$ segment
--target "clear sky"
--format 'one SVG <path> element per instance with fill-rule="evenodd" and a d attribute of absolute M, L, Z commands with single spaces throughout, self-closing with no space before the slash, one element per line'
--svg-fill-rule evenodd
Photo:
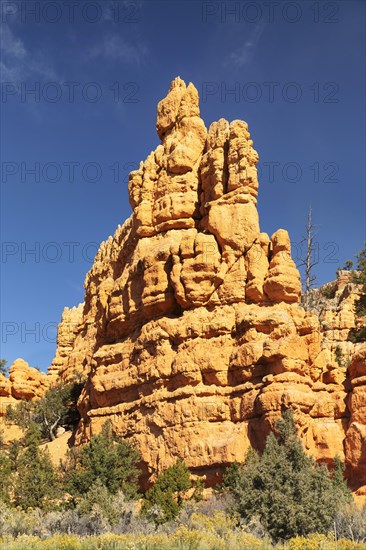
<path fill-rule="evenodd" d="M 289 230 L 296 256 L 310 203 L 318 230 L 319 263 L 316 269 L 319 285 L 334 278 L 336 268 L 362 248 L 365 234 L 365 2 L 359 1 L 235 1 L 107 1 L 39 2 L 1 1 L 2 34 L 1 77 L 2 85 L 1 186 L 1 356 L 11 362 L 18 356 L 45 371 L 55 353 L 55 329 L 64 307 L 83 302 L 83 282 L 99 243 L 107 238 L 130 214 L 127 190 L 127 174 L 159 144 L 155 129 L 156 103 L 166 95 L 171 80 L 178 75 L 196 85 L 201 97 L 201 113 L 207 126 L 221 117 L 247 120 L 260 160 L 259 212 L 262 230 L 271 234 L 280 227 Z"/>

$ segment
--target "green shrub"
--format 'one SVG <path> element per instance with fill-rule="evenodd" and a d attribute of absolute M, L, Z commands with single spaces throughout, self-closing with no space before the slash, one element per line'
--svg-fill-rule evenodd
<path fill-rule="evenodd" d="M 84 516 L 99 512 L 99 516 L 102 516 L 107 519 L 110 525 L 115 525 L 119 519 L 121 506 L 119 502 L 116 502 L 116 499 L 101 482 L 98 478 L 86 494 L 82 498 L 79 503 L 78 508 L 79 513 Z M 120 497 L 123 504 L 123 494 L 121 493 Z"/>
<path fill-rule="evenodd" d="M 321 288 L 321 292 L 324 297 L 328 299 L 332 299 L 335 297 L 336 291 L 336 287 L 334 286 L 327 285 Z"/>
<path fill-rule="evenodd" d="M 12 481 L 11 477 L 12 471 L 12 465 L 10 460 L 7 454 L 4 450 L 0 450 L 0 501 L 7 502 L 9 501 L 9 490 L 11 486 Z"/>
<path fill-rule="evenodd" d="M 355 303 L 355 312 L 357 316 L 365 316 L 366 314 L 366 294 L 362 294 L 359 299 Z"/>
<path fill-rule="evenodd" d="M 352 329 L 349 331 L 348 340 L 353 343 L 360 343 L 366 341 L 366 327 L 362 327 L 360 328 L 356 328 Z"/>
<path fill-rule="evenodd" d="M 347 368 L 349 364 L 350 360 L 346 360 L 339 345 L 337 345 L 335 349 L 335 359 L 337 363 L 340 368 Z"/>
<path fill-rule="evenodd" d="M 182 494 L 191 488 L 191 484 L 189 471 L 183 461 L 178 460 L 175 465 L 170 467 L 159 475 L 154 486 L 146 492 L 143 507 L 143 513 L 151 515 L 156 524 L 161 524 L 176 518 L 182 506 Z"/>
<path fill-rule="evenodd" d="M 14 495 L 14 503 L 24 509 L 31 508 L 49 509 L 55 499 L 61 497 L 60 486 L 56 472 L 48 452 L 39 448 L 39 433 L 36 428 L 30 426 L 24 438 L 26 447 L 18 453 L 15 466 L 16 470 L 13 477 L 14 483 L 13 487 Z"/>
<path fill-rule="evenodd" d="M 66 468 L 66 487 L 69 493 L 75 497 L 79 497 L 87 493 L 91 486 L 98 481 L 103 486 L 113 495 L 121 489 L 127 498 L 133 498 L 137 496 L 139 471 L 137 467 L 139 456 L 136 450 L 127 442 L 123 438 L 113 435 L 110 422 L 106 422 L 103 427 L 101 433 L 91 438 L 90 442 L 79 448 L 74 448 L 70 451 Z"/>
<path fill-rule="evenodd" d="M 366 505 L 361 509 L 352 502 L 348 506 L 344 506 L 337 514 L 336 519 L 336 529 L 339 537 L 344 539 L 348 538 L 357 543 L 366 541 Z"/>
<path fill-rule="evenodd" d="M 30 401 L 22 401 L 15 407 L 9 406 L 7 409 L 7 419 L 26 429 L 31 425 L 36 426 L 41 436 L 50 440 L 54 440 L 57 427 L 61 425 L 72 426 L 76 425 L 80 418 L 77 408 L 77 401 L 81 391 L 83 384 L 75 381 L 67 385 L 60 384 L 50 387 L 42 397 L 36 400 Z"/>
<path fill-rule="evenodd" d="M 338 540 L 335 544 L 333 528 L 327 535 L 316 533 L 292 538 L 283 545 L 272 545 L 264 533 L 256 535 L 248 531 L 246 526 L 239 525 L 237 519 L 232 516 L 232 508 L 228 513 L 221 510 L 204 513 L 193 512 L 186 523 L 170 523 L 145 532 L 140 523 L 131 525 L 118 533 L 115 527 L 111 527 L 105 517 L 96 506 L 84 516 L 77 510 L 44 513 L 37 510 L 24 511 L 20 509 L 11 509 L 0 503 L 0 547 L 9 550 L 75 550 L 176 550 L 255 550 L 365 550 L 366 545 L 361 542 L 365 535 L 365 512 L 357 509 L 355 505 L 349 505 L 337 516 L 335 524 Z M 120 507 L 117 494 L 114 498 L 114 506 L 125 511 L 132 503 L 121 502 Z"/>

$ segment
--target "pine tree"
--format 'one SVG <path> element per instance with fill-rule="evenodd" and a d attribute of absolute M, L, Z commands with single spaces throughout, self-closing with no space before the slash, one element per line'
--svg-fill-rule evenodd
<path fill-rule="evenodd" d="M 23 441 L 25 448 L 18 455 L 16 461 L 16 474 L 14 477 L 14 494 L 15 504 L 21 506 L 23 509 L 34 508 L 48 509 L 52 507 L 52 502 L 55 498 L 60 497 L 59 491 L 59 484 L 55 469 L 48 452 L 39 448 L 40 436 L 37 426 L 32 424 L 26 433 Z"/>
<path fill-rule="evenodd" d="M 11 477 L 12 471 L 12 467 L 10 459 L 7 453 L 2 449 L 0 452 L 0 501 L 7 502 L 9 501 L 9 491 L 12 482 Z"/>
<path fill-rule="evenodd" d="M 357 269 L 358 273 L 353 273 L 353 281 L 357 283 L 362 284 L 366 283 L 366 241 L 365 244 L 365 248 L 364 248 L 355 256 L 357 260 Z"/>
<path fill-rule="evenodd" d="M 4 374 L 2 375 L 7 376 L 8 372 L 8 367 L 6 366 L 7 362 L 8 361 L 4 359 L 0 359 L 0 374 Z"/>
<path fill-rule="evenodd" d="M 261 522 L 275 541 L 288 539 L 295 536 L 316 532 L 324 533 L 330 528 L 335 517 L 337 503 L 341 494 L 343 502 L 350 498 L 350 493 L 343 481 L 343 475 L 340 471 L 340 463 L 336 461 L 333 481 L 326 467 L 317 465 L 315 461 L 306 455 L 297 436 L 291 411 L 286 411 L 277 423 L 278 437 L 272 433 L 268 436 L 265 448 L 261 457 L 253 451 L 249 452 L 243 465 L 229 468 L 224 477 L 224 485 L 232 492 L 236 502 L 238 512 L 246 521 L 258 515 Z"/>
<path fill-rule="evenodd" d="M 366 314 L 366 241 L 365 243 L 365 248 L 360 251 L 356 256 L 357 260 L 357 271 L 352 273 L 352 282 L 362 285 L 359 298 L 355 303 L 355 312 L 357 317 L 364 317 Z M 363 320 L 360 325 L 357 322 L 357 327 L 351 330 L 348 337 L 348 340 L 354 343 L 358 343 L 366 341 L 366 328 Z"/>
<path fill-rule="evenodd" d="M 344 504 L 346 505 L 353 502 L 350 491 L 349 491 L 346 480 L 344 478 L 344 474 L 345 466 L 337 455 L 334 460 L 333 477 L 332 476 L 334 490 L 336 494 L 336 498 L 339 504 Z"/>
<path fill-rule="evenodd" d="M 21 402 L 15 407 L 9 406 L 7 409 L 7 418 L 22 427 L 28 429 L 31 424 L 38 426 L 38 429 L 42 436 L 52 441 L 54 440 L 57 427 L 61 425 L 76 425 L 80 417 L 77 408 L 77 401 L 82 388 L 82 384 L 75 381 L 65 385 L 60 384 L 50 387 L 41 399 L 25 402 Z"/>
<path fill-rule="evenodd" d="M 145 493 L 145 500 L 143 506 L 143 513 L 147 514 L 153 510 L 153 519 L 156 524 L 161 524 L 176 518 L 181 508 L 183 500 L 183 495 L 191 486 L 190 474 L 188 468 L 182 460 L 177 460 L 176 464 L 168 468 L 158 476 L 157 480 L 153 487 Z"/>
<path fill-rule="evenodd" d="M 110 422 L 106 422 L 102 429 L 101 433 L 91 438 L 90 442 L 79 449 L 74 449 L 70 452 L 66 475 L 66 488 L 73 496 L 77 497 L 86 493 L 95 482 L 99 481 L 112 495 L 121 489 L 127 498 L 133 498 L 137 495 L 139 471 L 138 466 L 139 456 L 136 450 L 127 442 L 123 438 L 113 435 Z"/>

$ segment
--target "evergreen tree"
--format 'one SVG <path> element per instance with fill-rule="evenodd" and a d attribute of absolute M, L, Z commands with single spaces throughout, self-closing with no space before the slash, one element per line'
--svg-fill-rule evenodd
<path fill-rule="evenodd" d="M 32 424 L 36 425 L 41 435 L 51 441 L 55 439 L 56 428 L 61 425 L 76 425 L 80 417 L 77 410 L 77 401 L 82 388 L 82 384 L 75 381 L 67 385 L 58 384 L 49 388 L 41 399 L 25 402 L 21 402 L 15 407 L 8 406 L 7 411 L 7 418 L 22 427 L 27 429 Z"/>
<path fill-rule="evenodd" d="M 146 514 L 154 509 L 153 518 L 156 524 L 161 524 L 176 518 L 182 506 L 182 499 L 184 492 L 191 488 L 191 483 L 189 470 L 183 461 L 178 460 L 175 465 L 170 467 L 159 475 L 154 486 L 145 493 L 145 501 L 143 505 L 143 512 Z"/>
<path fill-rule="evenodd" d="M 343 502 L 350 499 L 350 493 L 343 481 L 343 474 L 340 470 L 340 461 L 336 461 L 333 481 L 326 467 L 317 465 L 315 461 L 306 455 L 297 436 L 295 426 L 291 412 L 286 410 L 281 420 L 277 422 L 278 438 L 272 433 L 268 436 L 265 448 L 261 457 L 253 451 L 249 452 L 243 465 L 228 468 L 224 478 L 224 484 L 234 495 L 238 512 L 246 521 L 258 515 L 262 523 L 274 540 L 285 540 L 298 535 L 305 535 L 312 532 L 324 533 L 330 528 L 335 517 L 337 502 L 342 495 Z"/>
<path fill-rule="evenodd" d="M 366 241 L 365 244 L 365 248 L 364 248 L 355 256 L 357 260 L 357 267 L 358 273 L 353 273 L 353 281 L 357 283 L 362 284 L 366 283 Z"/>
<path fill-rule="evenodd" d="M 0 374 L 4 374 L 2 375 L 7 376 L 8 372 L 8 367 L 6 366 L 7 362 L 8 361 L 4 359 L 0 359 Z"/>
<path fill-rule="evenodd" d="M 355 257 L 357 258 L 357 271 L 352 273 L 352 282 L 362 285 L 359 298 L 355 303 L 355 312 L 357 317 L 362 317 L 366 316 L 366 241 L 365 244 L 365 248 L 360 251 Z M 350 330 L 348 337 L 348 340 L 354 343 L 364 342 L 366 339 L 366 328 L 362 320 L 360 325 L 358 322 L 356 327 Z"/>
<path fill-rule="evenodd" d="M 32 508 L 50 509 L 53 500 L 59 496 L 58 491 L 59 485 L 55 469 L 53 465 L 48 452 L 39 448 L 40 438 L 39 430 L 36 425 L 32 424 L 26 433 L 23 441 L 25 448 L 19 452 L 16 461 L 16 474 L 14 477 L 14 496 L 15 504 L 21 506 L 23 509 Z"/>
<path fill-rule="evenodd" d="M 334 490 L 336 494 L 336 499 L 339 505 L 347 505 L 352 502 L 351 494 L 348 488 L 346 480 L 344 478 L 344 474 L 345 466 L 337 455 L 334 460 L 333 478 L 333 484 Z"/>
<path fill-rule="evenodd" d="M 104 517 L 108 519 L 108 522 L 112 525 L 117 524 L 120 517 L 121 511 L 115 505 L 115 501 L 116 497 L 112 495 L 98 478 L 90 488 L 86 494 L 82 498 L 78 506 L 78 512 L 83 515 L 91 514 L 98 509 Z"/>
<path fill-rule="evenodd" d="M 6 452 L 2 449 L 0 452 L 0 501 L 7 502 L 9 501 L 9 490 L 11 486 L 11 480 L 12 468 L 11 462 Z"/>
<path fill-rule="evenodd" d="M 106 422 L 103 427 L 101 433 L 91 438 L 90 442 L 79 449 L 74 449 L 70 452 L 66 472 L 66 488 L 72 495 L 77 497 L 86 493 L 95 482 L 99 481 L 112 495 L 121 489 L 127 499 L 137 496 L 139 471 L 137 467 L 139 456 L 136 450 L 122 438 L 113 435 L 110 422 Z"/>

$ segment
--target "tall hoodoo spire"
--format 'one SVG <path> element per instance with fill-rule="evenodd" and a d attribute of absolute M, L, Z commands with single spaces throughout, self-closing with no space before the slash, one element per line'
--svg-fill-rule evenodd
<path fill-rule="evenodd" d="M 58 371 L 65 380 L 75 370 L 81 369 L 89 376 L 79 401 L 81 420 L 76 438 L 78 443 L 88 440 L 109 418 L 117 432 L 134 441 L 141 453 L 147 479 L 181 458 L 192 468 L 205 474 L 208 484 L 217 482 L 224 467 L 235 460 L 243 460 L 249 445 L 260 448 L 285 403 L 294 407 L 298 424 L 307 428 L 305 446 L 326 462 L 336 455 L 344 457 L 346 397 L 343 383 L 333 384 L 347 376 L 333 363 L 330 351 L 322 342 L 318 318 L 299 306 L 300 276 L 291 257 L 289 234 L 281 228 L 271 238 L 260 230 L 257 206 L 258 181 L 256 167 L 258 159 L 246 122 L 220 119 L 207 130 L 199 112 L 199 98 L 195 86 L 177 78 L 171 84 L 168 94 L 158 105 L 156 128 L 161 142 L 130 176 L 128 188 L 133 214 L 101 247 L 85 282 L 85 304 L 83 310 L 65 312 L 63 322 L 71 316 L 81 317 L 80 323 L 67 339 L 59 332 L 59 350 L 53 363 L 52 376 Z"/>
<path fill-rule="evenodd" d="M 258 213 L 256 208 L 258 187 L 257 171 L 258 153 L 254 150 L 247 124 L 239 119 L 230 123 L 224 119 L 211 123 L 208 133 L 200 116 L 198 92 L 191 82 L 188 86 L 178 77 L 172 81 L 168 95 L 158 103 L 156 128 L 162 142 L 130 177 L 129 190 L 136 232 L 141 237 L 150 237 L 173 230 L 191 230 L 183 235 L 180 245 L 172 243 L 171 251 L 173 263 L 170 281 L 175 291 L 175 298 L 182 307 L 211 303 L 226 303 L 232 301 L 298 301 L 301 290 L 299 274 L 287 249 L 287 255 L 277 253 L 275 263 L 268 271 L 273 246 L 268 237 L 260 232 Z M 196 279 L 201 288 L 193 290 Z M 192 251 L 188 254 L 183 252 L 182 246 Z M 248 282 L 249 291 L 246 296 L 245 289 Z M 276 281 L 271 283 L 271 276 Z"/>

